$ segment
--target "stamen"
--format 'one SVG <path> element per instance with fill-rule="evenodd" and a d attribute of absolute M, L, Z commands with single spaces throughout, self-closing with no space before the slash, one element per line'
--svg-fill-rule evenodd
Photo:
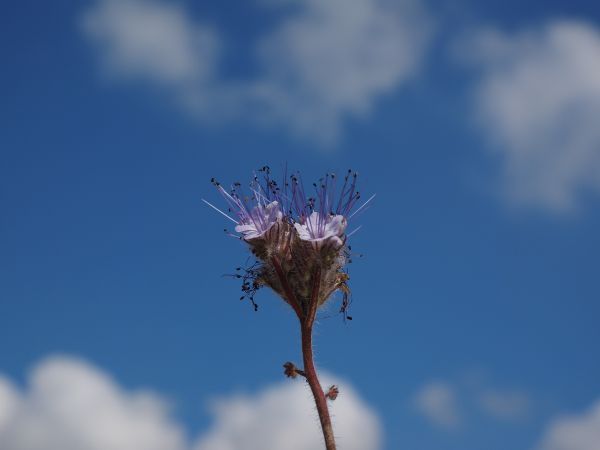
<path fill-rule="evenodd" d="M 202 201 L 215 210 L 233 222 L 237 224 L 239 224 L 240 223 L 222 211 L 218 208 L 213 205 L 209 202 L 204 199 L 201 199 Z"/>
<path fill-rule="evenodd" d="M 348 219 L 350 219 L 360 211 L 374 198 L 375 198 L 376 194 L 373 194 L 369 199 L 365 201 L 362 205 L 349 216 Z"/>
<path fill-rule="evenodd" d="M 351 232 L 346 235 L 348 237 L 350 237 L 362 228 L 362 225 L 360 225 Z"/>

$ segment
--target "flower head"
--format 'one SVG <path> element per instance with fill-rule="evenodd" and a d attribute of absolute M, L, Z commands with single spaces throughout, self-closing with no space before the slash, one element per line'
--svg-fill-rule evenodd
<path fill-rule="evenodd" d="M 313 183 L 314 195 L 307 196 L 300 176 L 297 172 L 285 178 L 281 186 L 270 177 L 270 170 L 265 165 L 250 183 L 250 196 L 242 194 L 240 183 L 235 183 L 229 192 L 213 179 L 215 185 L 229 205 L 226 213 L 205 201 L 210 206 L 235 223 L 235 230 L 248 245 L 258 261 L 242 276 L 244 293 L 249 294 L 252 301 L 255 291 L 262 285 L 269 286 L 293 307 L 299 318 L 306 317 L 339 289 L 346 296 L 349 291 L 346 285 L 348 278 L 345 269 L 350 254 L 347 239 L 352 233 L 346 234 L 348 221 L 371 201 L 373 196 L 352 212 L 361 195 L 356 189 L 357 173 L 349 171 L 344 178 L 339 194 L 336 193 L 336 175 L 328 174 L 317 183 Z"/>
<path fill-rule="evenodd" d="M 341 215 L 336 215 L 328 214 L 324 215 L 314 210 L 304 221 L 304 223 L 294 223 L 294 226 L 301 240 L 313 243 L 318 247 L 323 245 L 329 243 L 336 248 L 342 247 L 344 243 L 342 239 L 347 225 L 347 220 Z"/>
<path fill-rule="evenodd" d="M 242 234 L 244 240 L 249 241 L 253 239 L 262 238 L 272 227 L 275 223 L 283 218 L 283 214 L 280 209 L 280 205 L 277 201 L 273 201 L 265 205 L 260 204 L 253 207 L 250 211 L 239 215 L 241 216 L 239 224 L 235 226 L 235 231 Z"/>

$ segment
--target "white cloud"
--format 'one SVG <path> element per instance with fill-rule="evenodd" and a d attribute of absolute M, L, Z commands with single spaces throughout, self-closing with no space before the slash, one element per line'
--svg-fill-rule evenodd
<path fill-rule="evenodd" d="M 531 406 L 531 401 L 529 397 L 526 393 L 517 391 L 511 391 L 489 390 L 489 389 L 480 393 L 478 397 L 478 401 L 481 408 L 489 415 L 498 419 L 511 420 L 519 420 L 525 418 L 529 413 Z"/>
<path fill-rule="evenodd" d="M 19 400 L 16 389 L 8 380 L 0 376 L 0 436 L 2 435 L 3 431 L 8 425 L 19 402 Z"/>
<path fill-rule="evenodd" d="M 475 91 L 477 121 L 498 150 L 503 162 L 504 192 L 513 203 L 559 212 L 568 211 L 576 207 L 581 193 L 600 191 L 600 127 L 598 121 L 600 108 L 600 31 L 589 24 L 573 21 L 558 21 L 541 28 L 513 34 L 506 34 L 490 29 L 475 33 L 458 48 L 463 57 L 481 69 L 481 77 Z"/>
<path fill-rule="evenodd" d="M 325 143 L 333 143 L 338 136 L 345 118 L 363 116 L 371 111 L 377 99 L 398 89 L 417 72 L 432 28 L 430 20 L 416 1 L 360 0 L 347 1 L 289 0 L 262 2 L 263 8 L 290 7 L 279 25 L 260 36 L 255 44 L 259 76 L 230 81 L 221 80 L 217 69 L 221 38 L 209 27 L 197 24 L 195 19 L 180 6 L 158 0 L 97 0 L 97 4 L 84 14 L 83 27 L 85 35 L 98 46 L 103 64 L 113 73 L 167 87 L 180 104 L 203 120 L 235 117 L 261 124 L 282 124 L 295 133 Z"/>
<path fill-rule="evenodd" d="M 12 388 L 7 388 L 12 401 L 8 407 L 3 403 L 4 426 L 0 428 L 0 449 L 5 450 L 185 450 L 185 441 L 180 427 L 170 419 L 166 402 L 153 394 L 145 392 L 127 393 L 120 388 L 107 375 L 80 361 L 68 358 L 56 357 L 42 362 L 32 373 L 27 390 L 20 395 Z"/>
<path fill-rule="evenodd" d="M 472 378 L 454 383 L 446 381 L 436 381 L 425 384 L 417 392 L 413 398 L 413 403 L 416 411 L 435 426 L 449 430 L 457 429 L 483 413 L 487 416 L 495 420 L 516 422 L 527 419 L 532 407 L 532 400 L 527 392 L 508 389 L 498 389 L 490 387 L 481 377 Z"/>
<path fill-rule="evenodd" d="M 260 57 L 266 74 L 256 85 L 258 91 L 277 119 L 289 122 L 294 131 L 316 135 L 325 140 L 335 139 L 346 116 L 362 116 L 371 110 L 376 99 L 382 95 L 392 92 L 412 77 L 419 67 L 431 29 L 429 18 L 411 1 L 357 0 L 350 2 L 344 0 L 307 0 L 293 2 L 301 7 L 291 15 L 275 30 L 260 41 Z"/>
<path fill-rule="evenodd" d="M 152 0 L 104 0 L 99 2 L 86 12 L 82 22 L 83 30 L 99 48 L 101 58 L 105 66 L 111 71 L 119 75 L 133 78 L 137 77 L 154 82 L 179 87 L 202 83 L 211 77 L 215 68 L 218 46 L 218 38 L 210 28 L 194 23 L 181 6 L 171 3 L 160 2 Z"/>
<path fill-rule="evenodd" d="M 600 401 L 597 401 L 589 410 L 582 414 L 578 415 L 565 416 L 556 420 L 550 424 L 544 435 L 537 450 L 600 450 Z"/>
<path fill-rule="evenodd" d="M 157 394 L 144 391 L 130 392 L 123 389 L 105 373 L 83 361 L 65 357 L 53 357 L 44 361 L 36 367 L 29 378 L 28 384 L 22 392 L 0 375 L 0 449 L 5 450 L 231 450 L 316 450 L 322 448 L 318 422 L 308 387 L 299 381 L 282 383 L 251 396 L 234 396 L 216 401 L 213 412 L 215 416 L 214 425 L 193 444 L 185 438 L 183 427 L 169 413 L 169 404 Z M 336 433 L 342 449 L 378 450 L 380 443 L 380 424 L 374 413 L 362 402 L 349 384 L 341 382 L 342 392 L 332 406 Z"/>
<path fill-rule="evenodd" d="M 216 402 L 214 406 L 215 423 L 211 431 L 202 438 L 196 450 L 279 450 L 319 450 L 323 448 L 323 439 L 319 429 L 318 418 L 310 392 L 304 383 L 298 380 L 282 383 L 253 396 L 237 396 Z M 330 406 L 336 439 L 340 448 L 347 450 L 374 450 L 380 448 L 381 431 L 378 419 L 371 409 L 364 404 L 348 383 L 335 380 L 342 388 L 341 394 Z M 334 384 L 331 379 L 324 378 L 324 385 Z"/>
<path fill-rule="evenodd" d="M 431 382 L 422 387 L 417 393 L 414 399 L 414 403 L 417 411 L 435 425 L 447 429 L 453 429 L 459 426 L 462 421 L 462 415 L 460 409 L 456 392 L 452 385 L 444 382 Z"/>

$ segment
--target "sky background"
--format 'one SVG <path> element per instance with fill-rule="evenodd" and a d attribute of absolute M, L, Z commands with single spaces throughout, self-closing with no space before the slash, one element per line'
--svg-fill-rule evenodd
<path fill-rule="evenodd" d="M 359 170 L 361 192 L 378 194 L 371 208 L 352 222 L 363 227 L 351 239 L 352 249 L 365 255 L 350 265 L 353 322 L 343 322 L 337 296 L 322 313 L 315 334 L 317 366 L 342 390 L 333 407 L 341 450 L 600 450 L 600 277 L 600 124 L 600 5 L 591 1 L 430 1 L 333 0 L 181 1 L 153 0 L 23 1 L 3 2 L 0 12 L 0 444 L 1 450 L 315 450 L 321 448 L 315 411 L 303 382 L 283 379 L 282 363 L 300 360 L 299 331 L 293 311 L 266 289 L 258 294 L 259 312 L 240 300 L 238 281 L 224 276 L 248 260 L 244 245 L 222 233 L 228 222 L 200 201 L 221 202 L 209 181 L 214 176 L 225 184 L 250 181 L 254 170 L 268 163 L 277 177 L 286 164 L 311 181 L 330 171 Z"/>

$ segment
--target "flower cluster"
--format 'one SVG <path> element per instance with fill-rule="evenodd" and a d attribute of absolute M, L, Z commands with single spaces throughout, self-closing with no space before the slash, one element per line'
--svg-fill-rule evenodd
<path fill-rule="evenodd" d="M 300 175 L 296 173 L 285 177 L 280 185 L 270 175 L 270 169 L 265 166 L 256 173 L 249 187 L 249 192 L 244 192 L 240 183 L 236 183 L 227 191 L 220 183 L 213 179 L 213 183 L 228 203 L 227 212 L 223 211 L 205 200 L 207 204 L 235 223 L 236 236 L 245 241 L 257 259 L 257 263 L 236 276 L 243 278 L 242 290 L 253 302 L 253 294 L 262 286 L 268 286 L 293 307 L 300 320 L 313 314 L 337 290 L 348 293 L 346 282 L 349 278 L 343 267 L 349 262 L 349 252 L 347 228 L 349 220 L 372 200 L 373 196 L 355 210 L 361 194 L 356 190 L 357 173 L 350 171 L 344 176 L 340 191 L 336 192 L 337 183 L 336 174 L 328 174 L 313 185 L 314 195 L 307 196 Z"/>

